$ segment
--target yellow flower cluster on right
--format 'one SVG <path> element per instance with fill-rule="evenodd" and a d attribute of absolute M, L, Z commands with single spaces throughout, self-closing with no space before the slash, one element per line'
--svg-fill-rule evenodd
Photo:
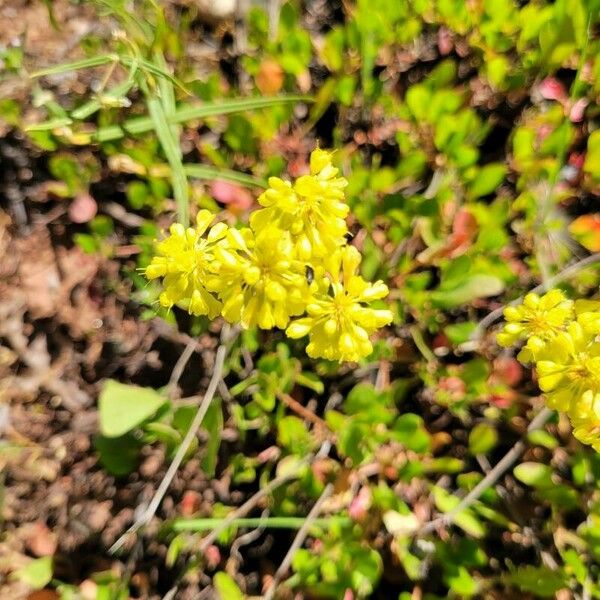
<path fill-rule="evenodd" d="M 600 301 L 579 300 L 574 302 L 566 298 L 563 292 L 555 289 L 542 296 L 530 294 L 525 297 L 522 305 L 505 309 L 506 325 L 496 338 L 502 346 L 510 346 L 523 339 L 527 342 L 517 357 L 522 363 L 533 363 L 537 371 L 539 387 L 544 393 L 549 407 L 567 414 L 573 426 L 573 433 L 576 438 L 600 452 Z"/>
<path fill-rule="evenodd" d="M 393 320 L 390 310 L 373 308 L 369 304 L 388 295 L 388 287 L 381 281 L 367 283 L 357 272 L 361 259 L 359 251 L 347 243 L 347 227 L 345 219 L 349 212 L 344 193 L 347 182 L 332 164 L 332 153 L 317 148 L 310 156 L 310 174 L 300 177 L 293 183 L 277 178 L 269 179 L 269 188 L 257 199 L 263 207 L 250 215 L 249 227 L 235 228 L 221 222 L 209 227 L 216 217 L 204 209 L 198 213 L 196 227 L 185 228 L 179 224 L 171 225 L 170 236 L 156 244 L 156 254 L 145 271 L 147 279 L 162 279 L 163 291 L 159 298 L 160 304 L 167 308 L 177 305 L 196 315 L 206 315 L 212 319 L 220 315 L 231 323 L 239 323 L 243 328 L 283 329 L 290 338 L 310 337 L 306 352 L 312 357 L 340 361 L 357 361 L 374 351 L 369 336 Z"/>

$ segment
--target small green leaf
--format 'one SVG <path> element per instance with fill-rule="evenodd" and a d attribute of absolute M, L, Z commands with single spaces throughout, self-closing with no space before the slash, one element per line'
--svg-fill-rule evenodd
<path fill-rule="evenodd" d="M 111 438 L 123 436 L 137 427 L 156 413 L 158 409 L 166 403 L 166 399 L 153 389 L 130 385 L 126 385 L 113 380 L 107 380 L 99 397 L 100 430 L 103 436 Z"/>
<path fill-rule="evenodd" d="M 53 557 L 47 556 L 33 560 L 23 567 L 13 573 L 13 578 L 17 579 L 32 588 L 37 590 L 42 589 L 51 581 L 53 573 Z"/>
<path fill-rule="evenodd" d="M 514 570 L 506 579 L 509 583 L 524 592 L 532 593 L 538 597 L 547 598 L 554 598 L 557 591 L 569 585 L 563 570 L 556 570 L 543 566 L 539 567 L 527 565 Z"/>
<path fill-rule="evenodd" d="M 213 582 L 220 600 L 244 600 L 244 596 L 233 578 L 224 572 L 219 572 L 214 575 Z"/>
<path fill-rule="evenodd" d="M 177 206 L 179 222 L 187 226 L 189 222 L 189 191 L 187 177 L 183 168 L 182 155 L 175 124 L 167 119 L 174 113 L 167 114 L 161 98 L 156 97 L 150 92 L 146 92 L 146 103 L 154 129 L 170 167 L 171 175 L 171 182 Z"/>
<path fill-rule="evenodd" d="M 504 290 L 505 286 L 504 282 L 496 276 L 483 274 L 476 274 L 467 278 L 457 286 L 452 289 L 448 290 L 439 289 L 431 293 L 431 299 L 439 308 L 450 308 L 468 303 L 477 298 L 488 297 L 498 295 Z"/>
<path fill-rule="evenodd" d="M 464 343 L 468 341 L 477 328 L 477 323 L 470 321 L 458 323 L 449 325 L 444 328 L 444 332 L 451 343 L 456 345 Z"/>
<path fill-rule="evenodd" d="M 474 179 L 469 186 L 469 194 L 471 198 L 478 198 L 493 193 L 502 182 L 506 173 L 506 166 L 500 163 L 492 163 L 482 167 L 477 173 Z"/>
<path fill-rule="evenodd" d="M 460 527 L 466 532 L 476 538 L 484 537 L 486 530 L 484 526 L 474 514 L 471 509 L 467 508 L 454 516 L 454 523 Z M 438 486 L 433 486 L 432 490 L 436 507 L 442 512 L 447 513 L 452 511 L 460 504 L 460 499 L 452 495 L 442 488 Z"/>
<path fill-rule="evenodd" d="M 498 435 L 496 429 L 487 424 L 483 423 L 474 427 L 469 436 L 469 446 L 470 452 L 474 455 L 485 454 L 494 448 L 498 440 Z"/>
<path fill-rule="evenodd" d="M 118 476 L 123 476 L 128 474 L 136 468 L 139 460 L 139 454 L 143 444 L 130 434 L 119 437 L 113 437 L 97 436 L 94 440 L 94 445 L 99 454 L 99 460 L 103 467 L 112 474 Z"/>
<path fill-rule="evenodd" d="M 470 597 L 476 594 L 479 588 L 477 581 L 472 577 L 466 568 L 462 564 L 455 569 L 452 569 L 452 573 L 445 577 L 446 581 L 452 592 L 462 597 Z"/>
<path fill-rule="evenodd" d="M 287 448 L 295 454 L 304 455 L 310 451 L 314 445 L 313 440 L 304 422 L 296 416 L 291 415 L 282 418 L 279 422 L 278 427 L 278 442 L 283 446 Z"/>
<path fill-rule="evenodd" d="M 534 445 L 539 445 L 547 448 L 551 450 L 557 448 L 559 444 L 558 440 L 551 434 L 544 430 L 535 430 L 527 433 L 527 438 L 530 443 Z"/>
<path fill-rule="evenodd" d="M 427 114 L 431 99 L 431 93 L 424 85 L 418 84 L 409 87 L 405 98 L 406 103 L 413 115 L 418 120 L 427 120 Z"/>
<path fill-rule="evenodd" d="M 515 477 L 520 481 L 535 488 L 548 488 L 553 486 L 554 484 L 552 480 L 552 468 L 545 464 L 533 462 L 525 462 L 516 466 L 513 472 Z"/>

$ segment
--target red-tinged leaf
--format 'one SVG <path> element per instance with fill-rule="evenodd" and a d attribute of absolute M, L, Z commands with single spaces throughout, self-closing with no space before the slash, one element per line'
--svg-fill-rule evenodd
<path fill-rule="evenodd" d="M 252 205 L 254 201 L 250 192 L 237 184 L 221 180 L 216 180 L 211 185 L 211 193 L 214 199 L 219 202 L 226 205 L 233 212 L 240 212 L 249 209 Z"/>
<path fill-rule="evenodd" d="M 258 89 L 265 95 L 274 95 L 280 91 L 284 82 L 284 73 L 282 68 L 278 62 L 272 59 L 268 58 L 261 62 L 258 72 L 255 79 Z"/>
<path fill-rule="evenodd" d="M 454 248 L 450 255 L 454 256 L 458 253 L 464 252 L 471 244 L 478 230 L 478 224 L 473 214 L 465 208 L 461 208 L 455 216 L 449 245 Z"/>
<path fill-rule="evenodd" d="M 582 98 L 573 103 L 569 110 L 569 118 L 571 122 L 577 123 L 582 121 L 584 117 L 585 110 L 588 104 L 588 99 Z"/>
<path fill-rule="evenodd" d="M 562 83 L 556 79 L 552 77 L 548 77 L 541 82 L 538 89 L 543 98 L 550 100 L 561 100 L 566 99 L 567 96 L 566 91 Z"/>
<path fill-rule="evenodd" d="M 74 199 L 70 204 L 68 210 L 68 215 L 72 222 L 80 224 L 89 222 L 96 216 L 98 208 L 97 204 L 93 197 L 88 193 L 84 192 L 75 197 Z"/>
<path fill-rule="evenodd" d="M 587 249 L 593 252 L 600 252 L 600 214 L 587 214 L 579 217 L 572 222 L 569 227 L 569 231 L 575 240 Z"/>
<path fill-rule="evenodd" d="M 491 378 L 512 387 L 516 386 L 521 380 L 524 373 L 523 368 L 517 360 L 511 357 L 498 357 L 493 364 L 493 372 Z"/>

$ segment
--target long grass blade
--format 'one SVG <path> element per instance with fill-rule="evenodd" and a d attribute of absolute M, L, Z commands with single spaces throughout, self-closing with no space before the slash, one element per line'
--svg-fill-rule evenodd
<path fill-rule="evenodd" d="M 76 120 L 82 120 L 87 118 L 99 110 L 104 106 L 105 102 L 102 102 L 100 98 L 95 98 L 95 99 L 88 101 L 71 112 L 71 117 Z M 102 98 L 115 102 L 123 98 L 131 89 L 135 82 L 133 78 L 129 78 L 129 79 L 115 86 L 101 95 Z"/>
<path fill-rule="evenodd" d="M 240 518 L 232 520 L 231 527 L 255 528 L 260 527 L 275 529 L 299 529 L 306 522 L 306 517 L 273 517 L 259 518 Z M 182 532 L 189 531 L 198 532 L 209 531 L 219 526 L 224 520 L 224 518 L 203 518 L 199 519 L 177 519 L 170 524 L 170 529 L 176 532 Z M 312 525 L 315 527 L 327 527 L 333 525 L 345 525 L 351 523 L 351 518 L 340 516 L 333 516 L 315 519 Z"/>
<path fill-rule="evenodd" d="M 70 71 L 91 68 L 111 63 L 120 61 L 120 57 L 115 54 L 108 54 L 63 64 L 36 71 L 29 76 L 32 78 L 37 78 L 50 75 L 66 73 Z"/>
<path fill-rule="evenodd" d="M 264 179 L 236 171 L 200 164 L 184 164 L 183 166 L 186 173 L 190 178 L 205 180 L 222 180 L 240 184 L 244 186 L 266 188 L 267 183 Z"/>
<path fill-rule="evenodd" d="M 230 100 L 218 103 L 208 103 L 196 106 L 187 104 L 179 105 L 178 110 L 170 117 L 169 122 L 180 124 L 192 120 L 245 111 L 298 102 L 312 102 L 311 98 L 306 96 L 292 95 L 261 98 L 247 98 Z M 121 125 L 104 126 L 91 135 L 95 142 L 105 142 L 117 140 L 127 135 L 140 135 L 153 129 L 152 120 L 148 117 L 137 117 L 126 121 Z"/>
<path fill-rule="evenodd" d="M 183 169 L 181 150 L 179 144 L 179 140 L 175 140 L 166 117 L 161 100 L 157 97 L 147 93 L 147 105 L 151 120 L 157 136 L 170 166 L 171 170 L 171 180 L 174 194 L 177 206 L 179 222 L 187 226 L 189 219 L 188 194 L 188 187 L 187 178 Z"/>

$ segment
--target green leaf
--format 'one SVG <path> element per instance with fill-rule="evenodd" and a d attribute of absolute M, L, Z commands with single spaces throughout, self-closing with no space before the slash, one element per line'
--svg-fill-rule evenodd
<path fill-rule="evenodd" d="M 435 305 L 441 308 L 450 308 L 468 303 L 477 298 L 489 297 L 500 294 L 505 288 L 504 282 L 496 276 L 483 274 L 474 274 L 467 278 L 457 286 L 452 289 L 448 290 L 439 289 L 431 293 L 431 298 Z"/>
<path fill-rule="evenodd" d="M 473 578 L 464 566 L 461 565 L 451 571 L 453 572 L 445 577 L 446 581 L 452 592 L 462 597 L 470 597 L 476 594 L 479 588 L 477 581 Z"/>
<path fill-rule="evenodd" d="M 518 480 L 530 486 L 537 488 L 549 488 L 553 486 L 552 475 L 553 472 L 551 467 L 545 464 L 533 462 L 525 462 L 515 466 L 513 473 Z"/>
<path fill-rule="evenodd" d="M 108 100 L 115 102 L 125 99 L 127 93 L 130 91 L 134 84 L 134 80 L 130 78 L 125 81 L 100 94 L 100 96 L 105 102 Z M 83 120 L 95 113 L 103 107 L 103 103 L 98 97 L 83 104 L 71 112 L 71 118 L 78 120 Z"/>
<path fill-rule="evenodd" d="M 498 163 L 492 163 L 482 167 L 478 172 L 474 179 L 471 183 L 468 190 L 470 198 L 478 198 L 490 194 L 496 190 L 503 180 L 507 170 L 505 165 Z"/>
<path fill-rule="evenodd" d="M 498 440 L 498 435 L 496 429 L 487 424 L 484 423 L 476 425 L 469 434 L 469 446 L 470 452 L 474 455 L 485 454 L 495 447 Z"/>
<path fill-rule="evenodd" d="M 430 105 L 431 95 L 430 91 L 422 84 L 409 86 L 405 99 L 406 103 L 414 117 L 418 120 L 427 120 L 428 105 Z"/>
<path fill-rule="evenodd" d="M 528 566 L 519 567 L 506 577 L 507 582 L 525 592 L 531 593 L 538 597 L 547 598 L 553 598 L 557 591 L 569 585 L 563 570 L 557 570 L 542 566 Z"/>
<path fill-rule="evenodd" d="M 147 388 L 131 385 L 127 385 L 108 379 L 104 385 L 99 398 L 100 428 L 101 433 L 106 437 L 112 438 L 119 437 L 134 429 L 156 413 L 158 409 L 166 403 L 166 399 L 152 388 Z"/>
<path fill-rule="evenodd" d="M 304 422 L 296 416 L 291 415 L 282 418 L 279 422 L 278 427 L 278 442 L 283 446 L 287 448 L 295 454 L 301 455 L 305 455 L 312 449 L 314 442 Z"/>
<path fill-rule="evenodd" d="M 393 431 L 397 440 L 406 448 L 415 452 L 422 453 L 428 451 L 430 447 L 430 436 L 424 426 L 422 417 L 413 413 L 404 413 L 398 417 L 393 427 Z"/>
<path fill-rule="evenodd" d="M 535 430 L 527 433 L 527 438 L 529 442 L 534 445 L 539 445 L 547 448 L 553 450 L 558 447 L 559 443 L 557 439 L 551 434 L 544 430 Z"/>
<path fill-rule="evenodd" d="M 460 527 L 466 532 L 476 538 L 480 538 L 484 536 L 487 530 L 474 514 L 471 509 L 467 508 L 454 516 L 454 523 Z M 447 513 L 452 511 L 460 504 L 460 499 L 450 494 L 445 490 L 438 486 L 433 486 L 432 490 L 436 507 L 442 512 Z"/>
<path fill-rule="evenodd" d="M 600 128 L 591 133 L 588 139 L 587 151 L 585 161 L 582 169 L 591 176 L 595 181 L 600 180 Z"/>
<path fill-rule="evenodd" d="M 213 579 L 213 584 L 216 590 L 220 600 L 244 600 L 244 596 L 233 578 L 224 572 L 217 572 Z"/>
<path fill-rule="evenodd" d="M 444 328 L 444 332 L 452 344 L 458 345 L 468 341 L 477 328 L 477 323 L 470 321 L 451 324 Z"/>
<path fill-rule="evenodd" d="M 53 557 L 47 556 L 33 560 L 23 567 L 13 573 L 12 577 L 24 583 L 30 587 L 37 590 L 42 589 L 52 580 L 53 570 Z"/>
<path fill-rule="evenodd" d="M 139 461 L 139 455 L 143 444 L 129 433 L 123 436 L 114 438 L 114 437 L 97 436 L 94 440 L 94 445 L 99 454 L 99 459 L 102 466 L 113 475 L 118 476 L 123 476 L 128 474 L 136 468 Z"/>

